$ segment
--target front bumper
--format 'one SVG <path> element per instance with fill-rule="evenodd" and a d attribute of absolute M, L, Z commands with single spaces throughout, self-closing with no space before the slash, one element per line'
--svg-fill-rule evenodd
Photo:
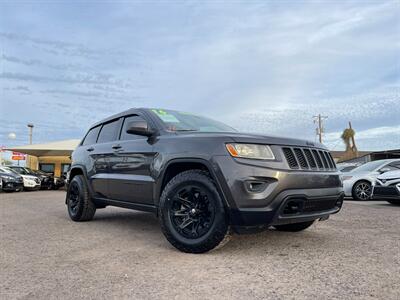
<path fill-rule="evenodd" d="M 391 199 L 400 200 L 400 185 L 398 186 L 393 185 L 391 186 L 375 186 L 373 192 L 373 199 L 380 199 L 384 200 L 387 199 Z"/>
<path fill-rule="evenodd" d="M 237 160 L 227 156 L 220 156 L 215 158 L 214 170 L 216 171 L 222 190 L 227 201 L 231 225 L 237 232 L 261 229 L 274 225 L 296 223 L 319 219 L 326 219 L 330 215 L 340 211 L 344 196 L 340 174 L 336 172 L 299 171 L 276 169 L 254 165 L 242 160 Z"/>
<path fill-rule="evenodd" d="M 39 182 L 37 182 L 33 180 L 28 180 L 24 179 L 24 184 L 23 182 L 24 188 L 24 189 L 31 190 L 35 190 L 40 189 L 41 185 L 41 183 Z"/>
<path fill-rule="evenodd" d="M 23 184 L 22 182 L 8 181 L 4 181 L 3 179 L 2 190 L 7 191 L 14 191 L 19 190 L 23 188 Z"/>

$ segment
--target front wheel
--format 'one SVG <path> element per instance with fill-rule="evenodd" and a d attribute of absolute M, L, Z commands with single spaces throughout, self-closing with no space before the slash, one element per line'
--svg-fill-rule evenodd
<path fill-rule="evenodd" d="M 219 194 L 213 181 L 206 172 L 199 170 L 191 170 L 180 173 L 176 176 L 166 185 L 160 198 L 159 215 L 162 231 L 169 242 L 176 248 L 181 251 L 191 253 L 203 253 L 211 250 L 229 240 L 229 228 L 225 213 L 223 202 Z"/>
<path fill-rule="evenodd" d="M 355 200 L 364 201 L 368 200 L 371 198 L 372 192 L 372 188 L 370 183 L 366 181 L 360 181 L 355 184 L 352 191 L 352 195 Z"/>
<path fill-rule="evenodd" d="M 87 221 L 91 220 L 94 216 L 96 211 L 96 206 L 92 201 L 89 195 L 88 189 L 85 181 L 82 175 L 76 175 L 72 180 L 69 186 L 67 193 L 67 199 L 66 203 L 68 208 L 68 212 L 70 217 L 73 221 Z"/>
<path fill-rule="evenodd" d="M 315 221 L 307 221 L 309 222 L 293 223 L 294 224 L 276 225 L 274 226 L 276 230 L 280 231 L 293 232 L 297 232 L 302 231 L 310 227 L 314 222 Z"/>

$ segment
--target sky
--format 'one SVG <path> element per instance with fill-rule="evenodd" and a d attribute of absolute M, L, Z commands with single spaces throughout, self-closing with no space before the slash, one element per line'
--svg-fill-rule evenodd
<path fill-rule="evenodd" d="M 82 137 L 91 124 L 105 117 L 132 107 L 151 107 L 182 110 L 215 118 L 243 131 L 316 140 L 313 116 L 320 113 L 328 117 L 324 122 L 324 143 L 332 150 L 343 150 L 344 146 L 339 136 L 350 120 L 356 132 L 356 142 L 359 150 L 380 150 L 400 148 L 400 1 L 125 1 L 0 1 L 0 145 L 10 146 L 28 144 L 28 123 L 34 123 L 33 143 L 38 143 Z M 16 133 L 16 140 L 9 139 L 9 133 Z"/>

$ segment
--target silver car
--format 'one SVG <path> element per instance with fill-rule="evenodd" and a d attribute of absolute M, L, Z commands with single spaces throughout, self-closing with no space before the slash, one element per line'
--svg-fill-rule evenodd
<path fill-rule="evenodd" d="M 367 200 L 371 198 L 372 192 L 372 184 L 380 174 L 391 171 L 400 169 L 400 159 L 387 159 L 383 160 L 379 160 L 370 162 L 356 168 L 342 176 L 344 192 L 346 197 L 352 197 L 356 200 Z"/>

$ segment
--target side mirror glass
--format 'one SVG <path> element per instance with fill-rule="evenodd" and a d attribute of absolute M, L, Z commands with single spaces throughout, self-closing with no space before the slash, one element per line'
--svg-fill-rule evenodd
<path fill-rule="evenodd" d="M 143 119 L 139 119 L 137 120 L 136 120 L 129 122 L 126 132 L 129 134 L 133 134 L 145 136 L 150 136 L 154 133 L 153 132 L 149 127 L 147 121 Z"/>

